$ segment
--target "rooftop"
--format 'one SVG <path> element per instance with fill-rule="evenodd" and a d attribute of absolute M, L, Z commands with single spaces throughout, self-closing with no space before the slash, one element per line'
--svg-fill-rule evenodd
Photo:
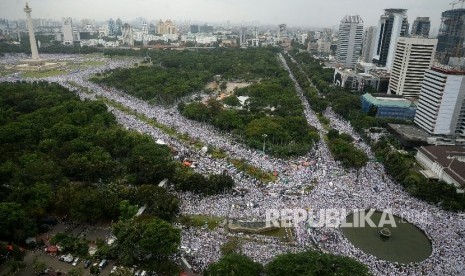
<path fill-rule="evenodd" d="M 388 125 L 388 126 L 403 138 L 407 140 L 414 141 L 419 141 L 424 142 L 426 143 L 429 136 L 426 132 L 419 128 L 413 125 L 390 124 L 389 124 Z"/>
<path fill-rule="evenodd" d="M 426 155 L 429 159 L 436 162 L 442 166 L 447 174 L 455 180 L 461 185 L 465 185 L 465 147 L 461 146 L 427 146 L 419 148 L 419 151 Z"/>
<path fill-rule="evenodd" d="M 394 97 L 376 97 L 368 93 L 367 93 L 362 96 L 363 97 L 368 101 L 374 105 L 379 106 L 387 106 L 404 107 L 408 108 L 415 104 L 413 102 L 404 98 Z"/>

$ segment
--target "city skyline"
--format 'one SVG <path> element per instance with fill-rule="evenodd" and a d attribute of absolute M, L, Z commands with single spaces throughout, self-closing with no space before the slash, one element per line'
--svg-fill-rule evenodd
<path fill-rule="evenodd" d="M 411 25 L 417 16 L 430 17 L 432 24 L 432 33 L 436 34 L 440 23 L 441 13 L 451 8 L 448 2 L 429 0 L 422 1 L 406 0 L 394 0 L 387 3 L 383 1 L 374 1 L 368 2 L 360 0 L 345 1 L 341 0 L 311 2 L 302 0 L 293 0 L 289 2 L 270 0 L 265 4 L 243 0 L 211 0 L 189 1 L 185 0 L 161 1 L 139 0 L 94 1 L 88 0 L 75 1 L 67 0 L 60 1 L 44 0 L 30 0 L 29 3 L 33 10 L 33 18 L 61 19 L 63 17 L 69 17 L 81 19 L 86 18 L 100 20 L 119 17 L 125 20 L 131 20 L 142 16 L 148 20 L 165 19 L 216 23 L 229 21 L 234 24 L 238 24 L 246 22 L 257 22 L 270 25 L 284 23 L 291 27 L 335 27 L 339 25 L 341 18 L 349 14 L 360 15 L 364 22 L 365 27 L 376 25 L 379 18 L 385 8 L 405 8 Z M 22 10 L 26 2 L 22 0 L 7 0 L 0 2 L 0 17 L 14 20 L 24 18 Z"/>

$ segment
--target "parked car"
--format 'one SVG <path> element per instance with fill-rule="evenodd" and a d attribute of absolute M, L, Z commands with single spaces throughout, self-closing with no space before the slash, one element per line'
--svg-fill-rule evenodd
<path fill-rule="evenodd" d="M 72 265 L 75 266 L 77 265 L 79 261 L 79 257 L 76 257 L 73 262 Z"/>
<path fill-rule="evenodd" d="M 100 262 L 99 267 L 99 269 L 102 270 L 108 263 L 109 262 L 105 259 L 104 259 Z"/>
<path fill-rule="evenodd" d="M 91 264 L 91 260 L 84 260 L 84 268 L 88 268 Z"/>

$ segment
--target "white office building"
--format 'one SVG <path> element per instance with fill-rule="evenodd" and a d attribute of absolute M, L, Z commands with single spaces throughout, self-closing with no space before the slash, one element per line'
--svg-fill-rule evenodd
<path fill-rule="evenodd" d="M 362 49 L 363 35 L 363 21 L 359 15 L 351 16 L 347 15 L 342 19 L 339 27 L 339 31 L 337 49 L 336 58 L 337 62 L 347 68 L 353 68 L 357 64 Z"/>
<path fill-rule="evenodd" d="M 72 45 L 74 40 L 72 24 L 72 19 L 70 18 L 63 18 L 63 44 L 66 45 Z"/>
<path fill-rule="evenodd" d="M 389 90 L 391 94 L 395 94 L 407 97 L 419 97 L 424 76 L 426 70 L 430 69 L 432 65 L 436 50 L 437 43 L 437 39 L 400 37 L 397 41 L 391 73 L 391 77 L 389 85 Z"/>
<path fill-rule="evenodd" d="M 431 135 L 444 136 L 454 138 L 461 138 L 465 137 L 465 71 L 459 71 L 448 68 L 433 67 L 425 72 L 425 75 L 414 121 L 417 125 L 423 129 Z"/>
<path fill-rule="evenodd" d="M 373 59 L 374 54 L 374 50 L 376 42 L 376 38 L 377 30 L 375 26 L 370 26 L 365 32 L 363 45 L 362 54 L 362 61 L 367 63 L 371 63 Z"/>

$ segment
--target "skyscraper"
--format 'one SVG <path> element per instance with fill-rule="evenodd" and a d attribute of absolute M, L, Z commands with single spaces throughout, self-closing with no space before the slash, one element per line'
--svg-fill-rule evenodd
<path fill-rule="evenodd" d="M 111 17 L 109 20 L 108 27 L 109 35 L 115 35 L 116 33 L 116 27 L 115 22 Z"/>
<path fill-rule="evenodd" d="M 438 50 L 440 58 L 442 63 L 447 64 L 450 57 L 465 57 L 465 49 L 464 45 L 465 39 L 465 9 L 460 8 L 446 11 L 442 13 L 442 20 L 438 36 Z"/>
<path fill-rule="evenodd" d="M 199 33 L 199 25 L 190 25 L 190 32 L 193 34 Z"/>
<path fill-rule="evenodd" d="M 241 46 L 246 44 L 247 42 L 247 27 L 242 27 L 240 28 L 239 41 L 239 45 Z"/>
<path fill-rule="evenodd" d="M 166 34 L 176 34 L 177 30 L 176 26 L 175 25 L 171 20 L 166 20 L 164 23 L 161 19 L 158 23 L 157 28 L 157 33 L 161 35 Z"/>
<path fill-rule="evenodd" d="M 419 97 L 425 72 L 431 67 L 435 54 L 437 43 L 437 39 L 400 37 L 397 42 L 394 56 L 394 60 L 391 72 L 391 76 L 389 84 L 389 89 L 390 93 L 404 96 L 405 97 Z"/>
<path fill-rule="evenodd" d="M 376 38 L 377 30 L 375 26 L 370 26 L 365 32 L 363 45 L 362 52 L 362 61 L 367 62 L 372 62 L 374 54 L 374 50 L 376 42 Z"/>
<path fill-rule="evenodd" d="M 353 68 L 357 62 L 360 55 L 362 49 L 363 31 L 363 21 L 359 15 L 350 16 L 348 15 L 341 20 L 339 27 L 338 43 L 337 48 L 336 58 L 339 63 L 347 68 Z"/>
<path fill-rule="evenodd" d="M 72 19 L 70 18 L 63 18 L 63 44 L 66 45 L 72 45 L 74 40 L 72 24 Z"/>
<path fill-rule="evenodd" d="M 417 36 L 428 37 L 429 35 L 431 24 L 429 17 L 417 17 L 412 25 L 411 36 Z"/>
<path fill-rule="evenodd" d="M 116 26 L 116 31 L 115 35 L 121 35 L 122 33 L 122 29 L 123 23 L 121 19 L 119 18 L 118 17 L 115 24 Z"/>
<path fill-rule="evenodd" d="M 127 23 L 122 26 L 122 30 L 123 44 L 125 44 L 129 46 L 134 46 L 134 35 L 132 27 Z"/>
<path fill-rule="evenodd" d="M 378 23 L 374 57 L 373 58 L 373 62 L 379 66 L 383 66 L 387 67 L 388 71 L 391 69 L 394 55 L 395 47 L 398 37 L 405 36 L 408 34 L 408 30 L 409 26 L 406 13 L 407 9 L 386 9 L 384 15 L 382 15 Z"/>
<path fill-rule="evenodd" d="M 454 138 L 460 137 L 465 137 L 465 71 L 459 71 L 446 68 L 433 67 L 425 72 L 425 75 L 414 121 L 417 125 L 432 135 L 443 135 Z"/>

